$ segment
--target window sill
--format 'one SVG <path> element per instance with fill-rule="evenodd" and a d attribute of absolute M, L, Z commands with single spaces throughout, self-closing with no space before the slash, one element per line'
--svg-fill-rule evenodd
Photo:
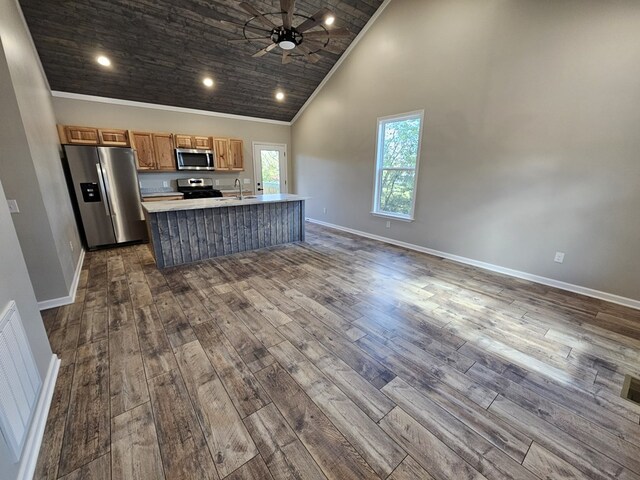
<path fill-rule="evenodd" d="M 401 221 L 410 223 L 414 221 L 414 217 L 406 217 L 387 213 L 373 212 L 372 210 L 371 215 L 379 217 L 384 218 Z"/>

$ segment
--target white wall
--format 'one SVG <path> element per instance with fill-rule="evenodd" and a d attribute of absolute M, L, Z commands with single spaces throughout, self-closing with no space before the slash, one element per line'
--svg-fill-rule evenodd
<path fill-rule="evenodd" d="M 48 85 L 44 76 L 23 17 L 15 0 L 0 0 L 0 44 L 0 104 L 2 111 L 0 118 L 0 178 L 4 182 L 7 196 L 18 201 L 21 212 L 13 217 L 37 298 L 41 301 L 68 296 L 81 250 L 80 242 L 60 160 L 60 150 Z"/>
<path fill-rule="evenodd" d="M 49 344 L 25 262 L 17 236 L 11 220 L 2 183 L 0 185 L 0 313 L 4 310 L 11 300 L 15 301 L 19 312 L 42 379 L 46 377 L 48 367 L 53 355 Z M 20 463 L 14 463 L 11 452 L 0 433 L 0 477 L 4 479 L 11 479 L 16 478 Z"/>
<path fill-rule="evenodd" d="M 188 113 L 142 106 L 117 105 L 94 101 L 54 97 L 53 104 L 57 121 L 61 124 L 94 126 L 108 128 L 121 128 L 142 131 L 147 131 L 241 138 L 244 142 L 245 172 L 202 174 L 198 173 L 198 177 L 211 177 L 220 181 L 219 187 L 232 187 L 237 177 L 250 179 L 251 184 L 245 186 L 253 188 L 252 142 L 265 142 L 290 144 L 290 128 L 287 124 L 263 122 L 192 113 Z M 167 173 L 140 173 L 140 180 L 143 187 L 162 187 L 163 181 L 169 181 L 175 189 L 175 179 L 194 177 L 193 172 L 187 173 L 171 172 Z"/>
<path fill-rule="evenodd" d="M 640 2 L 585 0 L 393 0 L 339 69 L 291 128 L 296 191 L 311 197 L 306 211 L 309 217 L 481 261 L 635 299 L 640 299 L 640 221 L 640 134 Z M 371 216 L 377 117 L 422 109 L 426 110 L 415 223 L 392 222 L 391 229 L 385 229 L 385 220 Z M 555 251 L 567 252 L 564 264 L 553 263 Z"/>

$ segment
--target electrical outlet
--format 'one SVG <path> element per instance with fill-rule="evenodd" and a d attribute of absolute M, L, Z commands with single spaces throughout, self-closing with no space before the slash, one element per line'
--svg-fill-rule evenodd
<path fill-rule="evenodd" d="M 325 208 L 327 207 L 323 208 L 323 213 L 326 214 L 327 212 L 327 208 Z"/>
<path fill-rule="evenodd" d="M 219 186 L 220 182 L 220 181 L 216 179 L 215 181 L 215 185 L 218 186 Z"/>
<path fill-rule="evenodd" d="M 72 241 L 69 241 L 70 248 L 73 253 L 74 250 L 74 246 Z"/>
<path fill-rule="evenodd" d="M 559 252 L 559 251 L 555 253 L 554 262 L 562 264 L 564 260 L 565 254 L 564 252 Z"/>
<path fill-rule="evenodd" d="M 390 221 L 386 221 L 386 228 L 390 228 L 391 224 L 391 223 Z"/>
<path fill-rule="evenodd" d="M 244 184 L 250 184 L 251 182 L 249 178 L 244 178 L 243 181 Z"/>
<path fill-rule="evenodd" d="M 15 214 L 15 213 L 19 213 L 19 208 L 16 200 L 10 199 L 8 199 L 7 202 L 10 213 Z"/>
<path fill-rule="evenodd" d="M 169 181 L 165 181 L 167 180 L 163 181 L 163 187 L 169 187 Z"/>

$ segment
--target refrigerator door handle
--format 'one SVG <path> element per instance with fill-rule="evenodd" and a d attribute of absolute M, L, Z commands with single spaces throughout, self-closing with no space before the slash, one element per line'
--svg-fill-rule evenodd
<path fill-rule="evenodd" d="M 99 179 L 99 189 L 102 197 L 102 201 L 104 205 L 105 211 L 107 216 L 111 218 L 111 214 L 109 209 L 107 196 L 105 192 L 104 182 L 104 178 L 102 170 L 100 163 L 96 163 L 96 167 Z"/>

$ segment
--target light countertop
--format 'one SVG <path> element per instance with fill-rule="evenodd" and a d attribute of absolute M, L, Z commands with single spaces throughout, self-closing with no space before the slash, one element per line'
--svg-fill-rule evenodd
<path fill-rule="evenodd" d="M 252 198 L 247 198 L 240 200 L 232 197 L 222 198 L 189 199 L 168 201 L 159 201 L 147 203 L 143 203 L 144 210 L 148 213 L 157 213 L 171 211 L 175 211 L 216 208 L 245 205 L 289 202 L 306 200 L 310 197 L 306 197 L 292 194 L 272 194 L 268 195 L 259 195 Z"/>

